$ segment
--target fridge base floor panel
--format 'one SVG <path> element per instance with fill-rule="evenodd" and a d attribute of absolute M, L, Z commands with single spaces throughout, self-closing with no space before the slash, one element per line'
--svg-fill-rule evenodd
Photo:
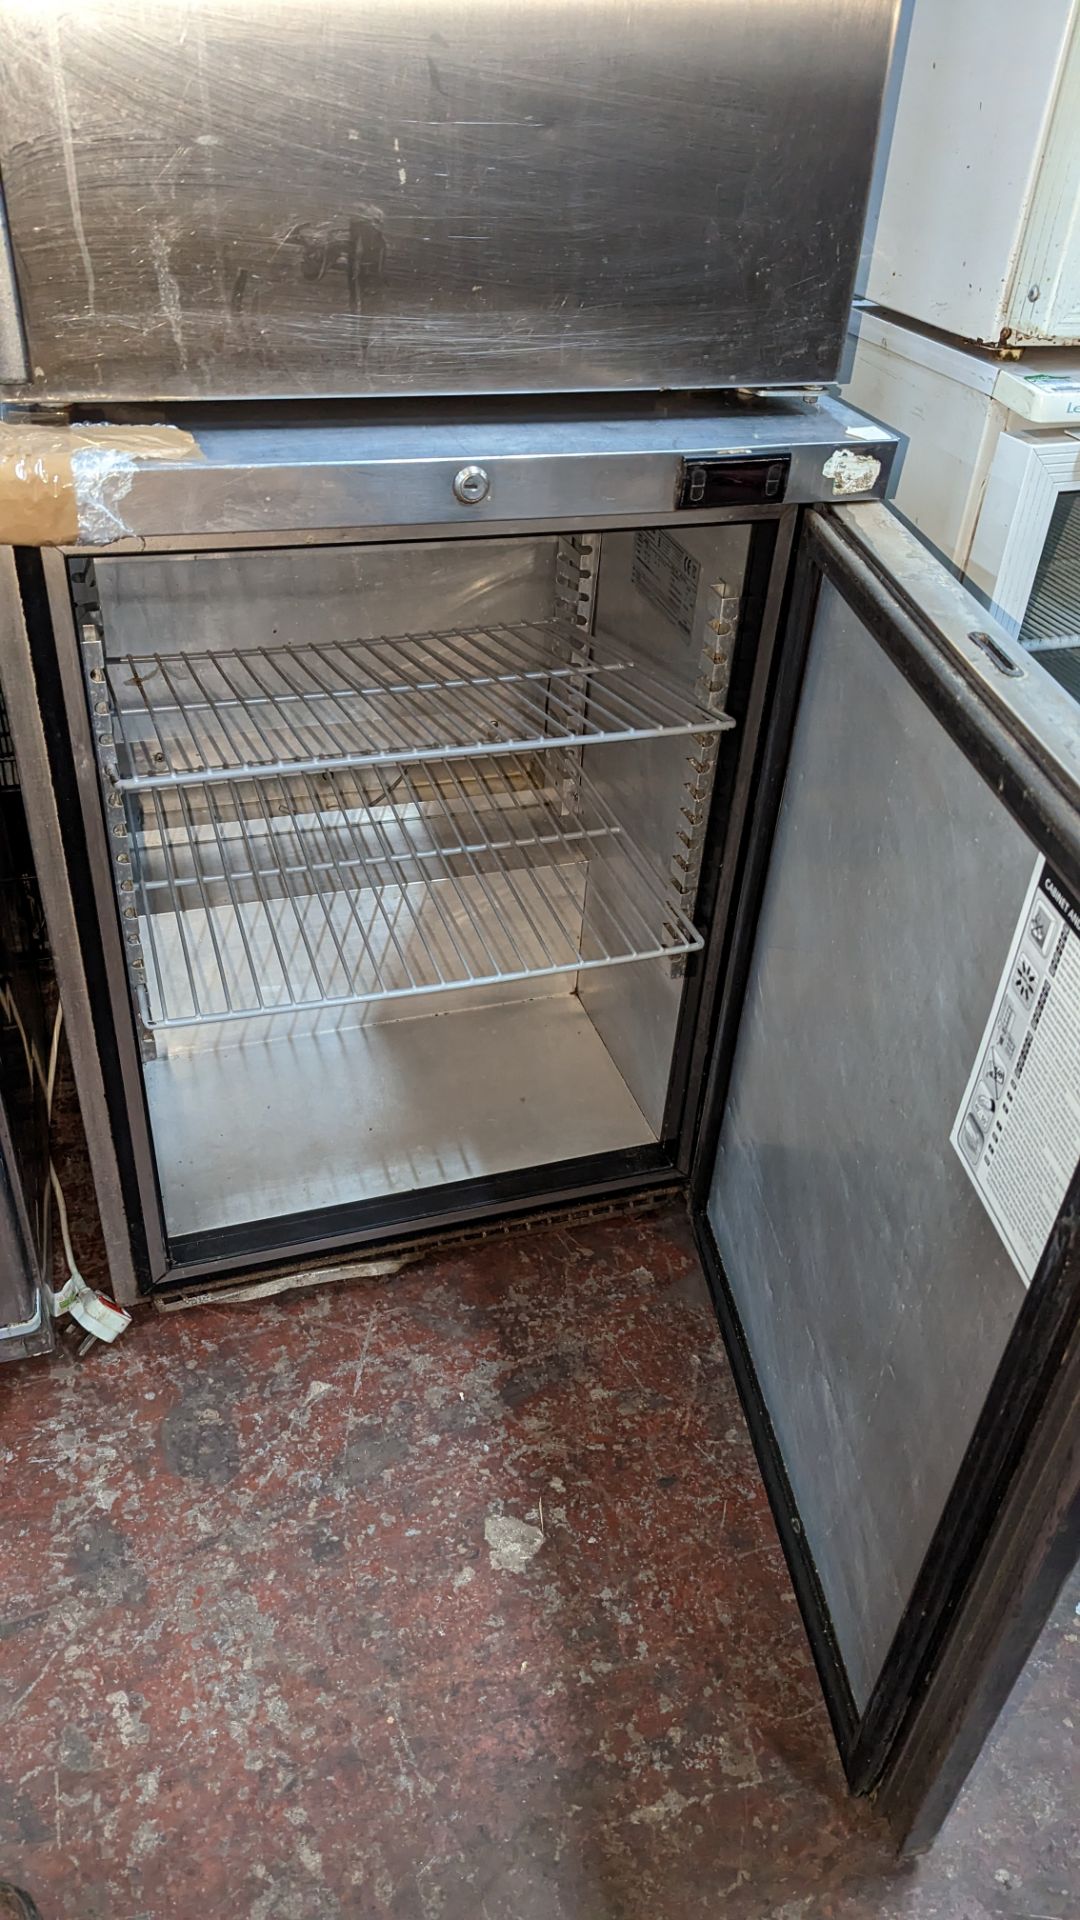
<path fill-rule="evenodd" d="M 145 1078 L 168 1233 L 174 1237 L 363 1201 L 657 1142 L 656 1138 L 575 994 L 539 998 L 465 1009 L 444 1015 L 289 1036 L 257 1044 L 175 1054 L 146 1063 Z"/>

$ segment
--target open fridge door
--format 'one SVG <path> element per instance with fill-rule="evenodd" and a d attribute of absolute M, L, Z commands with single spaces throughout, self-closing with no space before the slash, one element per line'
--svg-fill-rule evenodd
<path fill-rule="evenodd" d="M 1080 1473 L 1075 1426 L 1080 1278 L 1077 1164 L 1080 1157 L 1080 745 L 1077 707 L 882 506 L 807 515 L 759 783 L 757 822 L 742 851 L 739 897 L 694 1178 L 697 1227 L 852 1788 L 874 1792 L 907 1847 L 926 1845 L 949 1808 L 1051 1605 L 1080 1539 Z"/>

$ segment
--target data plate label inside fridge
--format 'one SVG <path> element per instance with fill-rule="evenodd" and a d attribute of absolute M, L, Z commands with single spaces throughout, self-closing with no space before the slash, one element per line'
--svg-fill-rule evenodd
<path fill-rule="evenodd" d="M 982 1041 L 950 1139 L 1026 1285 L 1031 1282 L 1080 1158 L 1080 905 L 1043 860 L 1036 865 Z"/>
<path fill-rule="evenodd" d="M 631 578 L 634 586 L 676 626 L 688 637 L 692 635 L 695 609 L 702 565 L 676 540 L 660 530 L 642 530 L 635 538 Z"/>

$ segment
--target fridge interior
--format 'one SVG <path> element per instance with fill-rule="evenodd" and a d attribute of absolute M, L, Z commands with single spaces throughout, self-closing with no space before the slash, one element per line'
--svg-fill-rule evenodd
<path fill-rule="evenodd" d="M 694 909 L 717 761 L 732 723 L 723 708 L 750 532 L 731 525 L 627 532 L 109 556 L 72 564 L 84 668 L 166 1234 L 173 1240 L 661 1142 L 687 974 L 704 942 Z"/>

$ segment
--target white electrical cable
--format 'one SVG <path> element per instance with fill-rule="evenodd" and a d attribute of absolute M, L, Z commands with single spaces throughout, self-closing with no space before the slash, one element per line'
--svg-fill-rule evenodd
<path fill-rule="evenodd" d="M 91 1335 L 110 1344 L 130 1325 L 131 1315 L 87 1284 L 78 1267 L 72 1244 L 65 1198 L 55 1165 L 50 1157 L 46 1208 L 51 1193 L 59 1225 L 64 1256 L 68 1270 L 68 1280 L 59 1291 L 49 1290 L 54 1318 L 67 1313 Z M 62 1004 L 58 1003 L 53 1027 L 47 1067 L 43 1066 L 36 1049 L 31 1045 L 13 995 L 7 989 L 0 991 L 0 1009 L 19 1032 L 29 1075 L 40 1082 L 44 1093 L 47 1123 L 50 1133 L 63 1018 Z"/>
<path fill-rule="evenodd" d="M 65 1198 L 55 1165 L 50 1157 L 49 1174 L 69 1277 L 63 1288 L 52 1296 L 54 1315 L 66 1312 L 91 1335 L 110 1344 L 131 1324 L 131 1315 L 87 1284 L 78 1268 L 71 1241 Z M 50 1129 L 63 1016 L 62 1003 L 58 1002 L 54 1023 L 45 1088 L 46 1110 Z"/>
<path fill-rule="evenodd" d="M 51 1127 L 52 1107 L 59 1052 L 59 1044 L 63 1021 L 63 1010 L 62 1003 L 58 1001 L 52 1036 L 47 1073 L 44 1085 L 47 1119 Z"/>
<path fill-rule="evenodd" d="M 49 1171 L 50 1181 L 58 1218 L 64 1252 L 70 1275 L 81 1279 L 71 1242 L 66 1205 L 61 1184 L 54 1164 L 50 1161 Z"/>

